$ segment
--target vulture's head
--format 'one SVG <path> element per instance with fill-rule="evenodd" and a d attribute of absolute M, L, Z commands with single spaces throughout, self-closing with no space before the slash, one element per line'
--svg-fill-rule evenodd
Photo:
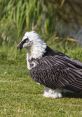
<path fill-rule="evenodd" d="M 38 34 L 34 31 L 29 31 L 31 32 L 26 32 L 23 37 L 21 42 L 18 44 L 17 48 L 21 50 L 22 48 L 26 48 L 28 52 L 33 58 L 37 58 L 42 56 L 45 52 L 47 46 L 45 42 L 43 41 L 39 35 L 40 34 Z"/>

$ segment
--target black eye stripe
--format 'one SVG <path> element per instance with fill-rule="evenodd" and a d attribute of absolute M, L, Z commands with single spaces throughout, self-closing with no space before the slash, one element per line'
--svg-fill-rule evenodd
<path fill-rule="evenodd" d="M 23 44 L 27 41 L 29 41 L 29 39 L 27 38 L 23 40 L 22 43 Z"/>

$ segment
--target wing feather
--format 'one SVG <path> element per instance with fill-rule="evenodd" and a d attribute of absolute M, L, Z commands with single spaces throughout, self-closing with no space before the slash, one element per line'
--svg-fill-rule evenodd
<path fill-rule="evenodd" d="M 57 56 L 57 55 L 55 56 L 46 56 L 42 58 L 37 60 L 38 64 L 37 66 L 30 71 L 31 73 L 32 78 L 36 81 L 48 87 L 53 89 L 58 88 L 64 88 L 78 92 L 78 91 L 82 91 L 82 72 L 80 70 L 82 69 L 80 69 L 82 66 L 81 67 L 82 63 L 78 62 L 74 60 L 74 61 L 67 57 L 61 56 Z"/>

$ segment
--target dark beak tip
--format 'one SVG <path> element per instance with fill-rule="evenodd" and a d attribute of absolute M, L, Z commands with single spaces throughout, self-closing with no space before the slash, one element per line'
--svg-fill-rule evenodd
<path fill-rule="evenodd" d="M 22 40 L 19 44 L 18 42 L 17 49 L 21 49 L 20 50 L 24 47 L 23 46 Z"/>
<path fill-rule="evenodd" d="M 23 48 L 19 45 L 17 45 L 17 50 L 21 50 Z"/>
<path fill-rule="evenodd" d="M 18 44 L 17 47 L 18 50 L 20 48 Z"/>

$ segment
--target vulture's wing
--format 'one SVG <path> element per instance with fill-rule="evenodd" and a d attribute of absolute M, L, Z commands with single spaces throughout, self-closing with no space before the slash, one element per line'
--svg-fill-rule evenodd
<path fill-rule="evenodd" d="M 69 58 L 62 56 L 47 56 L 42 58 L 38 60 L 37 59 L 37 64 L 38 62 L 37 66 L 30 71 L 31 73 L 32 78 L 36 81 L 46 86 L 47 87 L 54 89 L 57 88 L 63 88 L 77 92 L 78 92 L 82 91 L 82 72 L 80 71 L 82 67 L 80 63 L 80 62 L 74 60 L 74 61 Z"/>

